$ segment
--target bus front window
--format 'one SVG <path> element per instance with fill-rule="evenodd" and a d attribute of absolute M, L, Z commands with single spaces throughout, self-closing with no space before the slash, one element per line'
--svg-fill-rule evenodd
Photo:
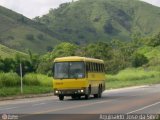
<path fill-rule="evenodd" d="M 79 78 L 84 78 L 85 76 L 85 69 L 84 62 L 61 62 L 59 63 L 55 63 L 54 68 L 54 78 L 61 79 L 77 78 L 75 79 Z"/>
<path fill-rule="evenodd" d="M 68 64 L 69 66 L 68 62 L 63 62 L 65 63 L 55 63 L 54 70 L 54 78 L 60 78 L 58 79 L 68 78 Z"/>
<path fill-rule="evenodd" d="M 70 62 L 69 67 L 70 68 L 69 73 L 70 78 L 84 78 L 84 72 L 85 74 L 84 69 L 84 63 L 82 62 Z"/>

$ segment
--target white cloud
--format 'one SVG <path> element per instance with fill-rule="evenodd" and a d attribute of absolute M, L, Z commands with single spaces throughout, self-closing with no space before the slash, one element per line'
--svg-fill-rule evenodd
<path fill-rule="evenodd" d="M 146 2 L 147 2 L 153 5 L 158 6 L 160 7 L 160 0 L 140 0 Z"/>
<path fill-rule="evenodd" d="M 36 16 L 40 16 L 44 14 L 48 13 L 49 9 L 52 8 L 56 8 L 62 3 L 73 1 L 71 0 L 0 0 L 0 5 L 6 7 L 24 15 L 25 16 L 26 16 L 30 18 L 34 18 Z M 149 3 L 150 3 L 154 5 L 160 6 L 160 0 L 141 0 Z M 77 0 L 74 0 L 75 1 Z"/>
<path fill-rule="evenodd" d="M 25 16 L 30 17 L 28 18 L 32 18 L 36 16 L 40 16 L 47 13 L 48 12 L 50 8 L 56 8 L 62 3 L 69 2 L 73 0 L 0 0 L 0 5 L 6 7 L 24 15 Z"/>

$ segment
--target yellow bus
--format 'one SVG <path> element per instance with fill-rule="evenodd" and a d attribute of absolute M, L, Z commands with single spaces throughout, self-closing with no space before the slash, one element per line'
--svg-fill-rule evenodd
<path fill-rule="evenodd" d="M 54 95 L 58 96 L 59 98 L 59 100 L 64 100 L 64 96 L 70 96 L 74 99 L 76 98 L 80 98 L 81 96 L 85 96 L 85 99 L 87 99 L 92 95 L 96 98 L 101 98 L 102 93 L 105 89 L 105 79 L 104 62 L 103 60 L 90 58 L 84 57 L 73 56 L 71 57 L 66 57 L 56 58 L 54 61 L 54 65 L 53 69 L 54 75 L 53 85 L 54 89 Z"/>

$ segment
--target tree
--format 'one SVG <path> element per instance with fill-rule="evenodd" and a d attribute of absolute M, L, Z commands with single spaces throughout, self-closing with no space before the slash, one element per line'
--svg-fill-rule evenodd
<path fill-rule="evenodd" d="M 148 63 L 148 61 L 147 57 L 146 57 L 142 54 L 137 53 L 135 54 L 134 54 L 132 62 L 133 67 L 139 67 L 147 63 Z"/>
<path fill-rule="evenodd" d="M 2 59 L 0 57 L 0 72 L 3 72 L 5 68 L 5 65 Z"/>
<path fill-rule="evenodd" d="M 45 74 L 50 75 L 51 72 L 52 74 L 53 62 L 54 61 L 48 61 L 44 62 L 40 62 L 37 69 L 37 73 Z"/>
<path fill-rule="evenodd" d="M 12 73 L 15 69 L 14 70 L 15 66 L 15 60 L 14 62 L 13 58 L 5 58 L 3 61 L 4 66 L 3 71 L 4 72 L 11 72 L 12 70 Z"/>
<path fill-rule="evenodd" d="M 39 56 L 37 54 L 33 54 L 29 49 L 28 51 L 29 57 L 29 61 L 31 65 L 30 68 L 31 66 L 31 71 L 34 72 L 37 70 L 38 65 L 40 61 L 39 60 Z"/>
<path fill-rule="evenodd" d="M 76 51 L 77 51 L 78 47 L 77 45 L 65 42 L 64 42 L 62 43 L 61 43 L 54 48 L 52 52 L 48 53 L 45 55 L 44 55 L 42 59 L 45 61 L 47 61 L 55 59 L 57 57 L 73 56 L 74 56 Z"/>
<path fill-rule="evenodd" d="M 35 17 L 33 20 L 36 22 L 40 23 L 41 20 L 39 16 Z"/>
<path fill-rule="evenodd" d="M 158 34 L 153 37 L 149 39 L 148 45 L 155 47 L 160 45 L 160 31 Z"/>
<path fill-rule="evenodd" d="M 96 43 L 89 44 L 88 47 L 87 45 L 84 51 L 85 52 L 84 55 L 88 57 L 91 57 L 101 59 L 107 59 L 105 58 L 110 59 L 111 55 L 110 54 L 111 47 L 106 43 L 100 42 Z"/>

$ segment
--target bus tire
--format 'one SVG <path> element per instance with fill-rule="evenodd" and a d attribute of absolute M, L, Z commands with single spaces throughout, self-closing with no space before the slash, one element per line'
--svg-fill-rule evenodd
<path fill-rule="evenodd" d="M 102 96 L 102 87 L 99 86 L 98 93 L 98 98 L 101 98 Z"/>
<path fill-rule="evenodd" d="M 87 100 L 89 99 L 89 95 L 87 93 L 85 96 L 86 101 Z"/>
<path fill-rule="evenodd" d="M 81 99 L 81 96 L 79 94 L 78 99 Z"/>
<path fill-rule="evenodd" d="M 71 96 L 72 99 L 76 99 L 76 96 L 74 95 Z"/>
<path fill-rule="evenodd" d="M 91 92 L 91 84 L 88 88 L 88 94 L 85 95 L 85 99 L 88 100 L 90 96 Z"/>
<path fill-rule="evenodd" d="M 64 96 L 62 95 L 60 95 L 59 98 L 59 100 L 62 100 L 60 101 L 64 100 Z"/>
<path fill-rule="evenodd" d="M 98 94 L 94 94 L 94 98 L 98 98 Z"/>

